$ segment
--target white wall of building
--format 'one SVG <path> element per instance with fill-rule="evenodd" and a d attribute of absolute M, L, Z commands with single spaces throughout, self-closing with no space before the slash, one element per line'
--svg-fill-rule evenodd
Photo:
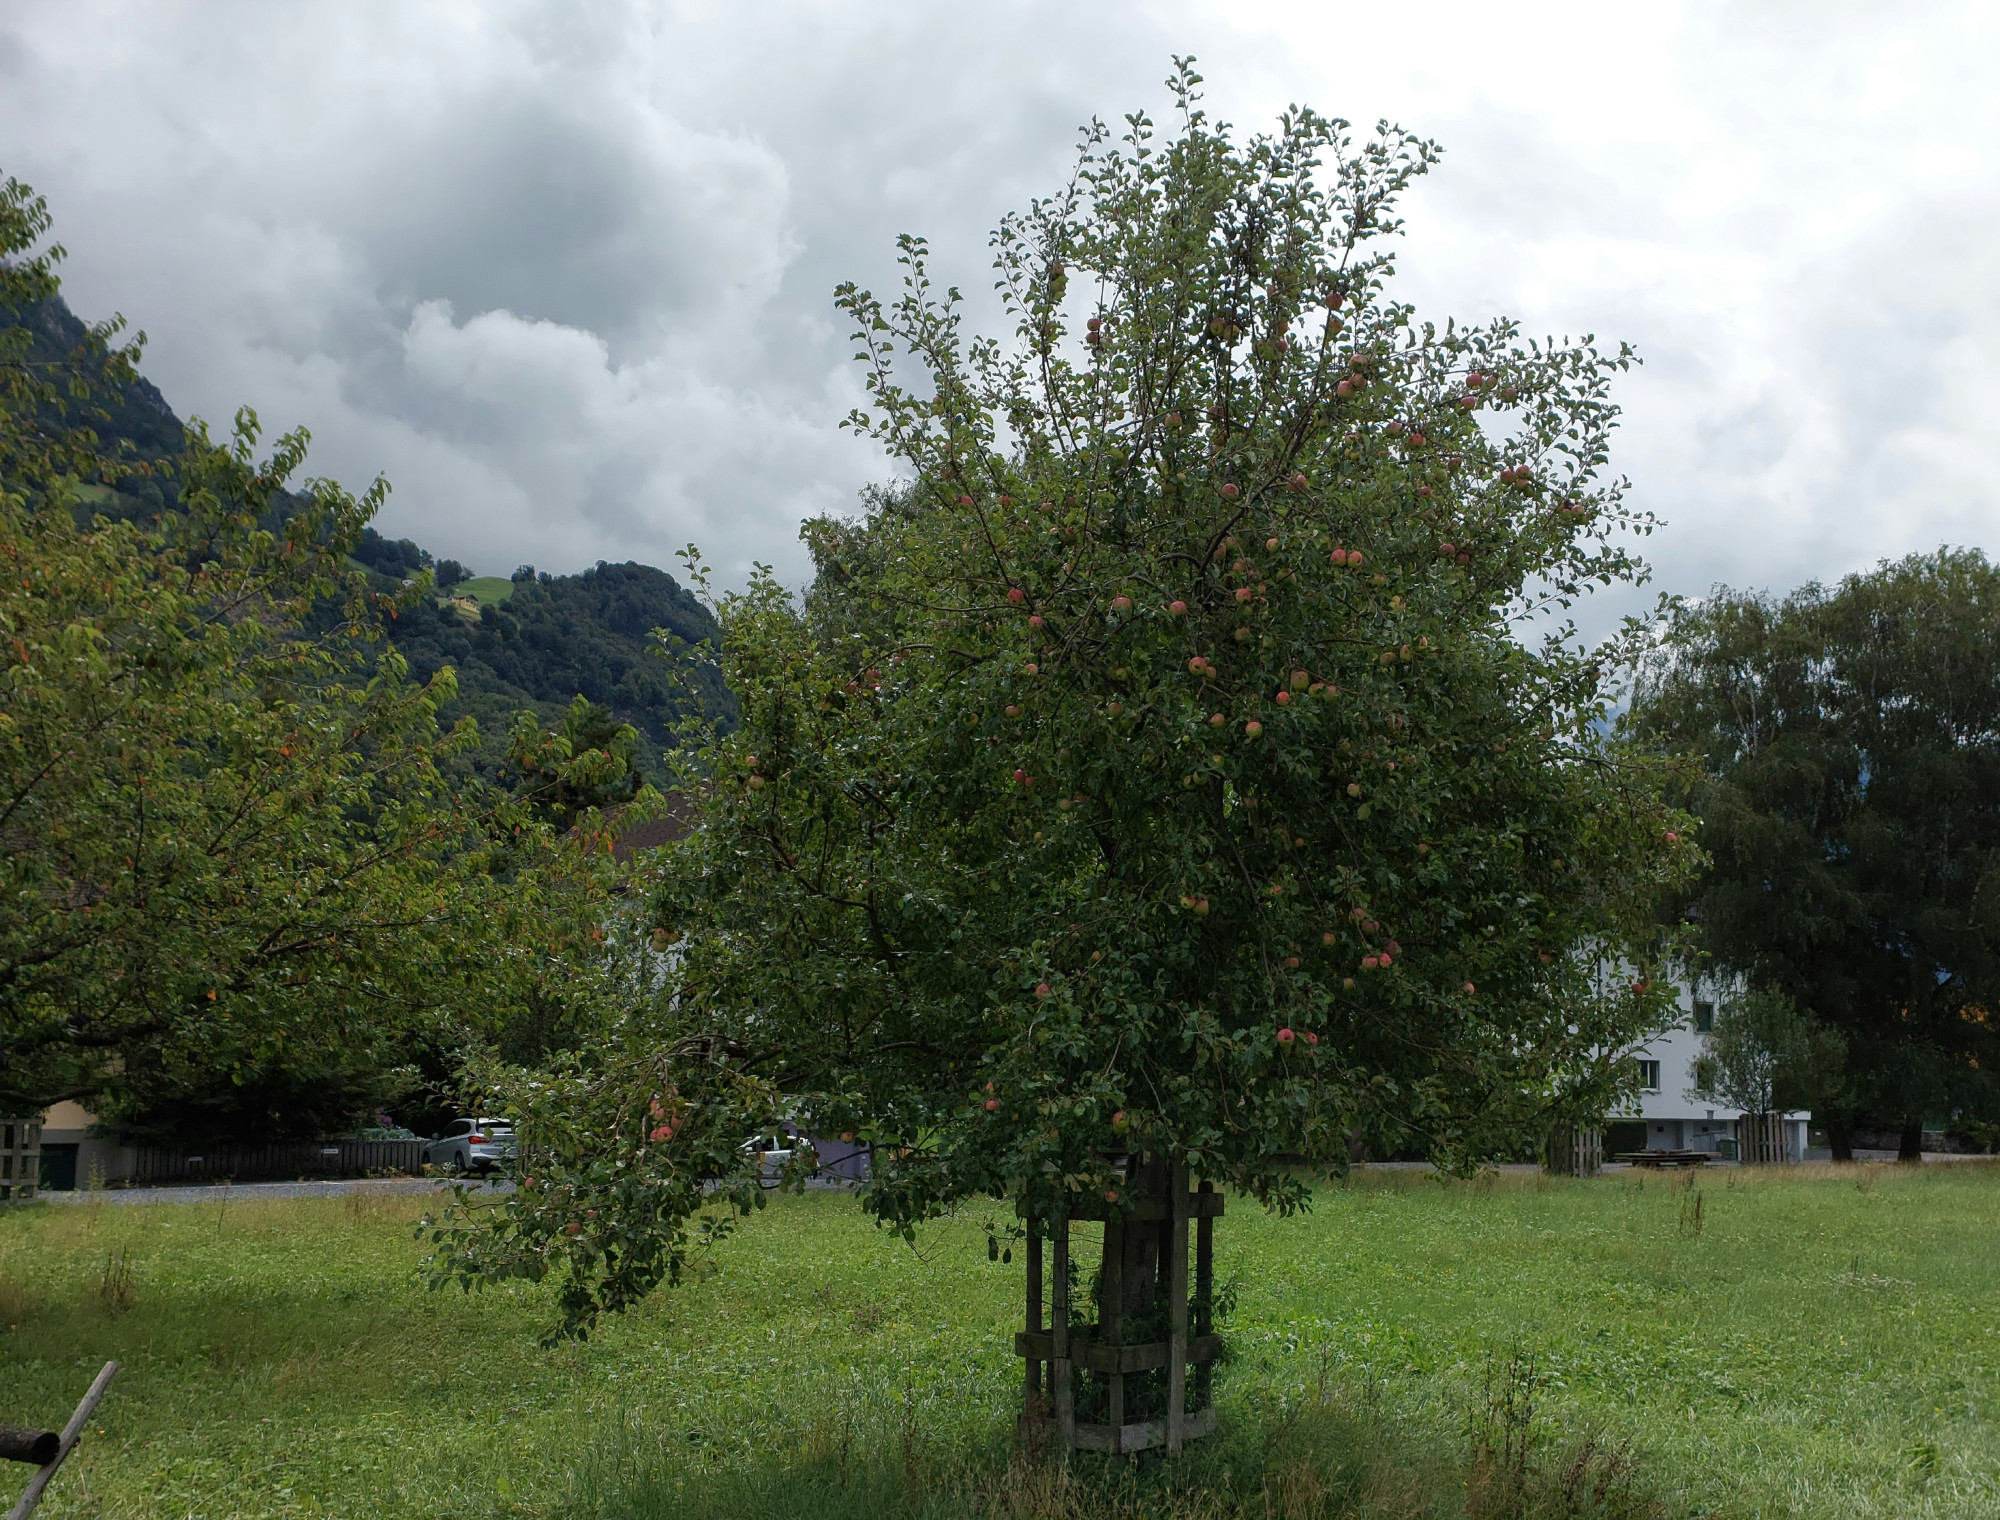
<path fill-rule="evenodd" d="M 1680 986 L 1681 1022 L 1633 1052 L 1632 1060 L 1657 1064 L 1657 1073 L 1639 1097 L 1637 1107 L 1610 1115 L 1613 1120 L 1642 1119 L 1647 1125 L 1645 1149 L 1662 1150 L 1684 1149 L 1728 1153 L 1733 1147 L 1740 1110 L 1714 1104 L 1694 1092 L 1694 1065 L 1706 1046 L 1706 1035 L 1698 1028 L 1704 1008 L 1712 1012 L 1717 996 L 1713 989 Z M 1786 1115 L 1789 1143 L 1794 1161 L 1803 1158 L 1808 1111 L 1795 1111 Z"/>

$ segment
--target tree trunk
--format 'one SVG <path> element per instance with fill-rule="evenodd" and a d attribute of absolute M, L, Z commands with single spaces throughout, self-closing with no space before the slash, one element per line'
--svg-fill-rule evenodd
<path fill-rule="evenodd" d="M 1172 1227 L 1168 1221 L 1156 1224 L 1136 1222 L 1126 1228 L 1121 1269 L 1123 1296 L 1120 1306 L 1121 1314 L 1146 1314 L 1153 1308 L 1157 1295 L 1161 1265 L 1164 1258 L 1162 1244 Z M 1136 1184 L 1150 1198 L 1163 1200 L 1171 1197 L 1172 1169 L 1162 1158 L 1142 1163 L 1134 1158 L 1127 1173 L 1128 1189 Z"/>
<path fill-rule="evenodd" d="M 1837 1161 L 1850 1162 L 1854 1160 L 1851 1129 L 1846 1115 L 1829 1112 L 1823 1121 L 1832 1158 Z"/>
<path fill-rule="evenodd" d="M 1922 1153 L 1923 1128 L 1921 1119 L 1905 1120 L 1901 1135 L 1898 1161 L 1909 1163 L 1919 1163 L 1923 1160 Z"/>

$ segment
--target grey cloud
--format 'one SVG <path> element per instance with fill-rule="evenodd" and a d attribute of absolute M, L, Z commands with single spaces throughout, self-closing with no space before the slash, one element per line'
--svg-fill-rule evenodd
<path fill-rule="evenodd" d="M 1529 331 L 1635 339 L 1648 363 L 1619 389 L 1628 412 L 1616 464 L 1672 526 L 1647 544 L 1667 588 L 1786 583 L 1947 536 L 1991 540 L 1996 524 L 1992 365 L 2000 321 L 1980 258 L 2000 219 L 1991 166 L 1950 156 L 1993 124 L 1967 8 L 1942 3 L 1899 11 L 1701 5 L 1628 17 L 1560 4 L 1452 11 L 1413 49 L 1405 19 L 1265 2 L 843 9 L 779 1 L 753 8 L 528 0 L 466 11 L 387 4 L 103 4 L 26 0 L 0 21 L 0 164 L 48 192 L 73 255 L 70 290 L 90 315 L 122 308 L 155 336 L 149 369 L 178 407 L 220 419 L 248 400 L 274 425 L 311 424 L 315 467 L 357 486 L 384 470 L 397 485 L 383 525 L 487 570 L 669 555 L 697 538 L 729 581 L 759 558 L 799 574 L 798 518 L 843 506 L 887 465 L 836 427 L 857 394 L 833 284 L 893 285 L 893 235 L 920 231 L 980 317 L 991 314 L 986 233 L 1001 214 L 1061 184 L 1083 119 L 1167 106 L 1160 84 L 1171 51 L 1201 53 L 1217 113 L 1253 130 L 1291 99 L 1366 121 L 1385 113 L 1446 143 L 1446 164 L 1411 198 L 1404 289 L 1426 315 L 1519 315 Z M 1639 603 L 1610 597 L 1586 615 L 1594 627 Z"/>

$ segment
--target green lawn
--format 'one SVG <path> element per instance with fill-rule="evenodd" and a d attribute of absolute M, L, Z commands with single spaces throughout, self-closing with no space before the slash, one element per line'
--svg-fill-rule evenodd
<path fill-rule="evenodd" d="M 784 1514 L 803 1520 L 850 1509 L 802 1502 L 786 1473 L 836 1473 L 863 1513 L 890 1520 L 955 1464 L 988 1480 L 979 1513 L 1111 1514 L 1084 1496 L 1030 1507 L 1020 1481 L 990 1484 L 1003 1465 L 1019 1370 L 1010 1353 L 1020 1269 L 986 1264 L 981 1208 L 924 1235 L 920 1253 L 873 1230 L 844 1196 L 778 1198 L 723 1250 L 717 1273 L 657 1298 L 586 1345 L 542 1350 L 543 1293 L 522 1285 L 470 1298 L 420 1288 L 409 1197 L 157 1207 L 32 1205 L 0 1212 L 0 1421 L 59 1422 L 104 1358 L 126 1363 L 91 1437 L 41 1513 L 62 1516 Z M 1385 1173 L 1321 1192 L 1311 1216 L 1283 1222 L 1241 1205 L 1218 1229 L 1218 1275 L 1242 1282 L 1219 1399 L 1238 1453 L 1326 1440 L 1321 1404 L 1368 1472 L 1354 1514 L 1436 1514 L 1461 1477 L 1468 1417 L 1491 1357 L 1532 1351 L 1542 1380 L 1535 1424 L 1550 1443 L 1550 1463 L 1585 1432 L 1634 1445 L 1639 1484 L 1675 1516 L 1994 1517 L 2000 1503 L 2000 1168 L 1963 1166 L 1703 1178 L 1698 1234 L 1686 1195 L 1660 1176 L 1578 1183 L 1514 1177 L 1462 1185 Z M 114 1304 L 118 1261 L 131 1275 L 130 1306 Z M 1275 1500 L 1230 1513 L 1305 1513 Z M 18 1490 L 22 1468 L 0 1481 L 0 1504 Z M 1161 1515 L 1164 1501 L 1116 1510 Z"/>

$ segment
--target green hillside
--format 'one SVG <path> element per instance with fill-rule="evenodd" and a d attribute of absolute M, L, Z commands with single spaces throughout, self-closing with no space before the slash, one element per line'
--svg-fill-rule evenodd
<path fill-rule="evenodd" d="M 370 529 L 350 559 L 377 591 L 394 591 L 425 570 L 434 573 L 439 593 L 426 604 L 384 620 L 383 632 L 421 680 L 448 664 L 458 673 L 459 697 L 442 715 L 448 724 L 465 715 L 477 719 L 484 740 L 472 764 L 487 775 L 499 772 L 515 714 L 525 709 L 553 724 L 579 694 L 606 708 L 641 734 L 638 762 L 651 775 L 680 710 L 654 630 L 664 630 L 681 643 L 695 646 L 715 636 L 715 626 L 706 608 L 666 572 L 641 563 L 599 564 L 576 575 L 548 575 L 523 566 L 508 577 L 469 574 L 466 567 L 408 539 L 391 540 Z M 157 389 L 142 378 L 135 385 L 98 387 L 90 423 L 110 450 L 153 467 L 112 487 L 86 485 L 81 492 L 91 511 L 135 520 L 174 508 L 178 499 L 172 466 L 183 445 L 184 425 Z M 0 310 L 0 325 L 30 329 L 34 363 L 76 369 L 86 327 L 59 298 L 22 311 Z M 711 662 L 697 682 L 703 709 L 727 718 L 734 705 Z"/>
<path fill-rule="evenodd" d="M 479 761 L 482 770 L 498 768 L 514 714 L 526 707 L 553 723 L 578 694 L 607 709 L 641 733 L 640 764 L 653 772 L 679 709 L 655 635 L 657 629 L 690 646 L 715 637 L 710 613 L 669 575 L 649 565 L 601 563 L 576 575 L 552 576 L 522 566 L 512 577 L 463 578 L 463 569 L 450 560 L 439 562 L 411 540 L 386 541 L 371 530 L 355 553 L 380 589 L 393 590 L 426 568 L 443 584 L 438 596 L 390 621 L 385 631 L 420 680 L 449 664 L 459 673 L 459 698 L 443 715 L 449 722 L 466 713 L 477 719 L 485 739 Z M 726 713 L 730 701 L 712 664 L 704 670 L 701 691 L 705 709 Z"/>
<path fill-rule="evenodd" d="M 468 579 L 458 583 L 451 588 L 451 594 L 458 597 L 470 597 L 482 605 L 499 605 L 504 603 L 512 596 L 514 583 L 510 580 L 495 576 L 482 576 Z"/>

